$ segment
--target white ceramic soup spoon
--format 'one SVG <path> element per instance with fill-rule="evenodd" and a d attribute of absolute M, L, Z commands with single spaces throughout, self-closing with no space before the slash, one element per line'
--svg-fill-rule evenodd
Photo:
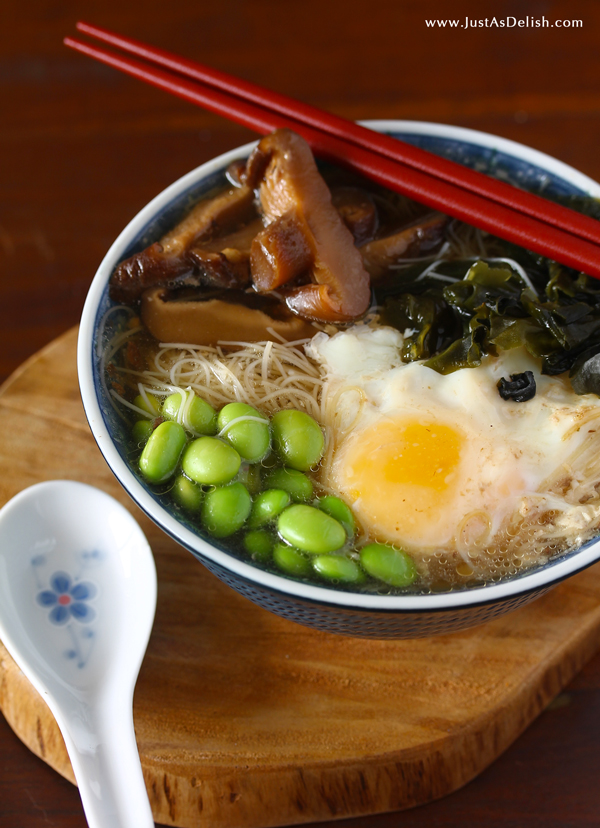
<path fill-rule="evenodd" d="M 51 481 L 33 486 L 16 495 L 0 512 L 0 638 L 21 670 L 46 701 L 62 732 L 90 828 L 149 828 L 154 825 L 142 773 L 133 726 L 132 704 L 134 687 L 152 627 L 156 603 L 156 572 L 151 550 L 137 522 L 116 500 L 95 488 L 73 481 Z"/>

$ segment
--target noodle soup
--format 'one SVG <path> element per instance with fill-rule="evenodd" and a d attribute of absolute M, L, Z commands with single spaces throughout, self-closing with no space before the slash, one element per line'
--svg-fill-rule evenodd
<path fill-rule="evenodd" d="M 325 185 L 345 233 L 337 232 L 330 248 L 309 223 L 321 206 L 304 209 L 302 197 L 279 213 L 266 178 L 243 184 L 249 168 L 239 165 L 228 172 L 234 185 L 213 193 L 156 243 L 120 265 L 112 281 L 115 301 L 105 321 L 102 376 L 124 430 L 127 455 L 137 475 L 194 531 L 256 566 L 303 581 L 370 593 L 431 592 L 492 583 L 515 576 L 575 548 L 597 534 L 600 516 L 597 420 L 600 410 L 595 382 L 597 290 L 593 281 L 370 185 L 327 170 Z M 241 449 L 228 472 L 210 478 L 205 454 L 219 444 L 237 452 L 232 436 L 268 430 L 264 451 L 246 457 Z M 299 459 L 280 423 L 302 414 L 301 447 L 321 433 L 322 448 Z M 350 273 L 350 286 L 323 274 L 349 237 L 353 250 L 341 271 Z M 164 451 L 156 461 L 147 446 L 158 432 L 174 459 L 170 473 L 162 480 Z M 209 427 L 192 415 L 197 399 L 210 406 Z M 247 406 L 228 419 L 229 405 Z M 267 190 L 257 211 L 255 193 Z"/>

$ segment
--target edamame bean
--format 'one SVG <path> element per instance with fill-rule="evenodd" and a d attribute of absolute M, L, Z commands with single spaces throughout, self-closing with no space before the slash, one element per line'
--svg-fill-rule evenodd
<path fill-rule="evenodd" d="M 277 543 L 274 548 L 273 553 L 273 560 L 276 566 L 288 574 L 297 577 L 305 577 L 311 575 L 311 567 L 309 559 L 299 550 L 281 543 Z"/>
<path fill-rule="evenodd" d="M 146 443 L 153 431 L 153 421 L 149 419 L 142 419 L 144 420 L 139 420 L 132 426 L 132 436 L 135 442 L 140 446 Z"/>
<path fill-rule="evenodd" d="M 283 511 L 279 517 L 277 526 L 279 533 L 284 540 L 303 551 L 313 554 L 325 554 L 335 551 L 343 546 L 346 541 L 346 533 L 341 523 L 324 512 L 312 506 L 301 504 L 294 504 Z"/>
<path fill-rule="evenodd" d="M 140 456 L 139 464 L 141 472 L 148 481 L 155 484 L 161 483 L 169 479 L 176 471 L 180 456 L 186 443 L 186 434 L 182 426 L 174 422 L 166 421 L 153 430 Z"/>
<path fill-rule="evenodd" d="M 375 578 L 395 587 L 404 587 L 410 585 L 417 578 L 418 573 L 412 558 L 402 550 L 386 544 L 372 543 L 367 545 L 360 550 L 360 561 L 366 572 Z"/>
<path fill-rule="evenodd" d="M 214 435 L 217 431 L 217 413 L 211 405 L 191 391 L 186 391 L 185 403 L 181 393 L 175 393 L 167 397 L 163 403 L 162 413 L 165 418 L 177 421 L 182 404 L 184 404 L 185 418 L 184 426 L 189 426 L 194 432 L 204 435 Z M 193 396 L 192 401 L 188 403 L 188 394 Z"/>
<path fill-rule="evenodd" d="M 237 477 L 238 481 L 243 482 L 253 496 L 257 494 L 263 490 L 260 471 L 260 465 L 252 464 L 242 461 Z"/>
<path fill-rule="evenodd" d="M 266 489 L 277 488 L 288 492 L 292 500 L 302 502 L 310 501 L 313 496 L 313 485 L 310 479 L 303 473 L 294 469 L 283 467 L 279 467 L 265 474 L 264 483 Z"/>
<path fill-rule="evenodd" d="M 261 461 L 261 466 L 265 473 L 269 470 L 280 467 L 281 463 L 278 457 L 272 449 Z"/>
<path fill-rule="evenodd" d="M 244 537 L 243 543 L 246 550 L 251 556 L 253 560 L 261 563 L 265 563 L 270 559 L 274 544 L 273 538 L 268 531 L 261 529 L 254 529 L 246 533 Z"/>
<path fill-rule="evenodd" d="M 247 465 L 245 473 L 245 484 L 252 495 L 258 494 L 261 490 L 260 466 L 256 465 Z"/>
<path fill-rule="evenodd" d="M 231 535 L 240 529 L 244 524 L 250 513 L 251 507 L 251 496 L 243 484 L 238 482 L 230 485 L 216 488 L 206 493 L 202 507 L 201 516 L 202 522 L 209 533 L 216 537 L 221 538 Z"/>
<path fill-rule="evenodd" d="M 281 489 L 269 489 L 257 495 L 253 502 L 252 509 L 248 522 L 250 527 L 259 527 L 275 519 L 290 503 L 290 497 L 288 493 Z"/>
<path fill-rule="evenodd" d="M 330 581 L 353 584 L 358 584 L 365 580 L 365 576 L 359 565 L 355 561 L 348 557 L 341 555 L 321 555 L 313 558 L 312 563 L 313 569 L 322 577 Z"/>
<path fill-rule="evenodd" d="M 304 412 L 296 410 L 283 410 L 275 413 L 271 420 L 273 439 L 275 450 L 287 466 L 300 471 L 306 471 L 317 464 L 322 457 L 324 446 L 324 439 L 322 430 L 316 421 Z"/>
<path fill-rule="evenodd" d="M 270 434 L 268 420 L 256 409 L 249 405 L 242 403 L 231 403 L 224 406 L 218 414 L 217 421 L 220 436 L 234 447 L 243 458 L 252 463 L 260 461 L 267 453 L 270 447 Z"/>
<path fill-rule="evenodd" d="M 229 483 L 238 473 L 241 463 L 241 458 L 232 446 L 214 437 L 205 436 L 193 440 L 185 450 L 182 460 L 182 467 L 185 474 L 194 481 L 202 485 L 223 485 Z"/>
<path fill-rule="evenodd" d="M 132 403 L 136 406 L 149 414 L 154 418 L 160 414 L 160 401 L 152 394 L 147 392 L 146 397 L 140 395 L 136 396 Z"/>
<path fill-rule="evenodd" d="M 343 525 L 349 538 L 354 536 L 356 529 L 354 517 L 351 509 L 344 501 L 337 497 L 332 495 L 327 495 L 320 498 L 315 505 L 320 509 L 336 519 Z"/>
<path fill-rule="evenodd" d="M 204 496 L 203 489 L 184 475 L 179 475 L 176 479 L 171 490 L 171 494 L 176 503 L 186 511 L 195 512 L 200 510 Z"/>

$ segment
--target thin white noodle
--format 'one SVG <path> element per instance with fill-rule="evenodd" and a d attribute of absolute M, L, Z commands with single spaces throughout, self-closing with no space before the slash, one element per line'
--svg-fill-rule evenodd
<path fill-rule="evenodd" d="M 404 258 L 393 264 L 387 265 L 388 269 L 401 269 L 409 267 L 409 266 L 423 262 L 439 261 L 444 259 L 445 254 L 450 250 L 450 243 L 445 242 L 437 253 L 422 257 Z"/>
<path fill-rule="evenodd" d="M 437 272 L 432 270 L 428 274 L 429 276 L 437 279 L 444 282 L 453 283 L 457 281 L 457 279 L 453 277 L 437 273 Z M 422 278 L 420 277 L 415 281 L 418 281 Z"/>
<path fill-rule="evenodd" d="M 444 276 L 435 272 L 435 268 L 441 261 L 437 259 L 427 267 L 426 267 L 418 277 L 416 281 L 420 281 L 425 278 L 429 275 L 433 273 L 437 277 L 443 279 L 443 280 L 456 281 L 456 279 L 450 277 Z"/>
<path fill-rule="evenodd" d="M 138 333 L 139 333 L 139 328 L 131 328 L 115 336 L 111 341 L 104 357 L 104 363 L 106 364 L 110 362 L 115 355 L 122 347 L 127 340 Z"/>
<path fill-rule="evenodd" d="M 288 344 L 284 337 L 273 329 L 272 327 L 267 327 L 266 330 L 268 334 L 281 344 L 287 345 Z"/>
<path fill-rule="evenodd" d="M 243 341 L 229 340 L 219 340 L 217 344 L 221 348 L 225 348 L 238 347 L 244 349 L 252 348 L 254 344 Z M 256 346 L 260 344 L 256 342 Z M 255 350 L 259 349 L 255 346 Z"/>
<path fill-rule="evenodd" d="M 268 378 L 268 366 L 269 358 L 273 349 L 273 342 L 268 342 L 264 348 L 262 360 L 261 369 L 262 378 L 263 382 L 267 382 Z"/>
<path fill-rule="evenodd" d="M 153 404 L 149 398 L 149 391 L 142 383 L 138 383 L 139 394 L 147 405 L 148 409 L 153 409 Z"/>
<path fill-rule="evenodd" d="M 153 419 L 153 416 L 143 409 L 131 403 L 124 398 L 113 389 L 110 389 L 110 396 L 116 399 L 125 407 L 133 411 L 141 417 L 145 419 Z"/>
<path fill-rule="evenodd" d="M 251 415 L 242 415 L 231 420 L 218 432 L 217 437 L 221 437 L 225 435 L 233 426 L 241 422 L 256 422 L 261 424 L 264 426 L 268 422 L 262 417 Z"/>
<path fill-rule="evenodd" d="M 96 355 L 100 358 L 106 353 L 105 334 L 107 324 L 110 317 L 118 312 L 125 313 L 130 321 L 135 317 L 135 313 L 130 307 L 123 305 L 119 305 L 109 308 L 103 316 L 99 324 L 98 334 L 96 344 Z"/>

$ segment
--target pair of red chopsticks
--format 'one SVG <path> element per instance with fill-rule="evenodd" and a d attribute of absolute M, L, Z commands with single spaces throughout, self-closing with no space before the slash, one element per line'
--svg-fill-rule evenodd
<path fill-rule="evenodd" d="M 521 246 L 600 279 L 600 222 L 413 146 L 246 81 L 90 24 L 78 22 L 77 30 L 141 58 L 144 62 L 74 38 L 65 37 L 64 44 L 111 66 L 263 134 L 285 126 L 304 136 L 317 156 L 348 168 L 431 207 Z"/>

